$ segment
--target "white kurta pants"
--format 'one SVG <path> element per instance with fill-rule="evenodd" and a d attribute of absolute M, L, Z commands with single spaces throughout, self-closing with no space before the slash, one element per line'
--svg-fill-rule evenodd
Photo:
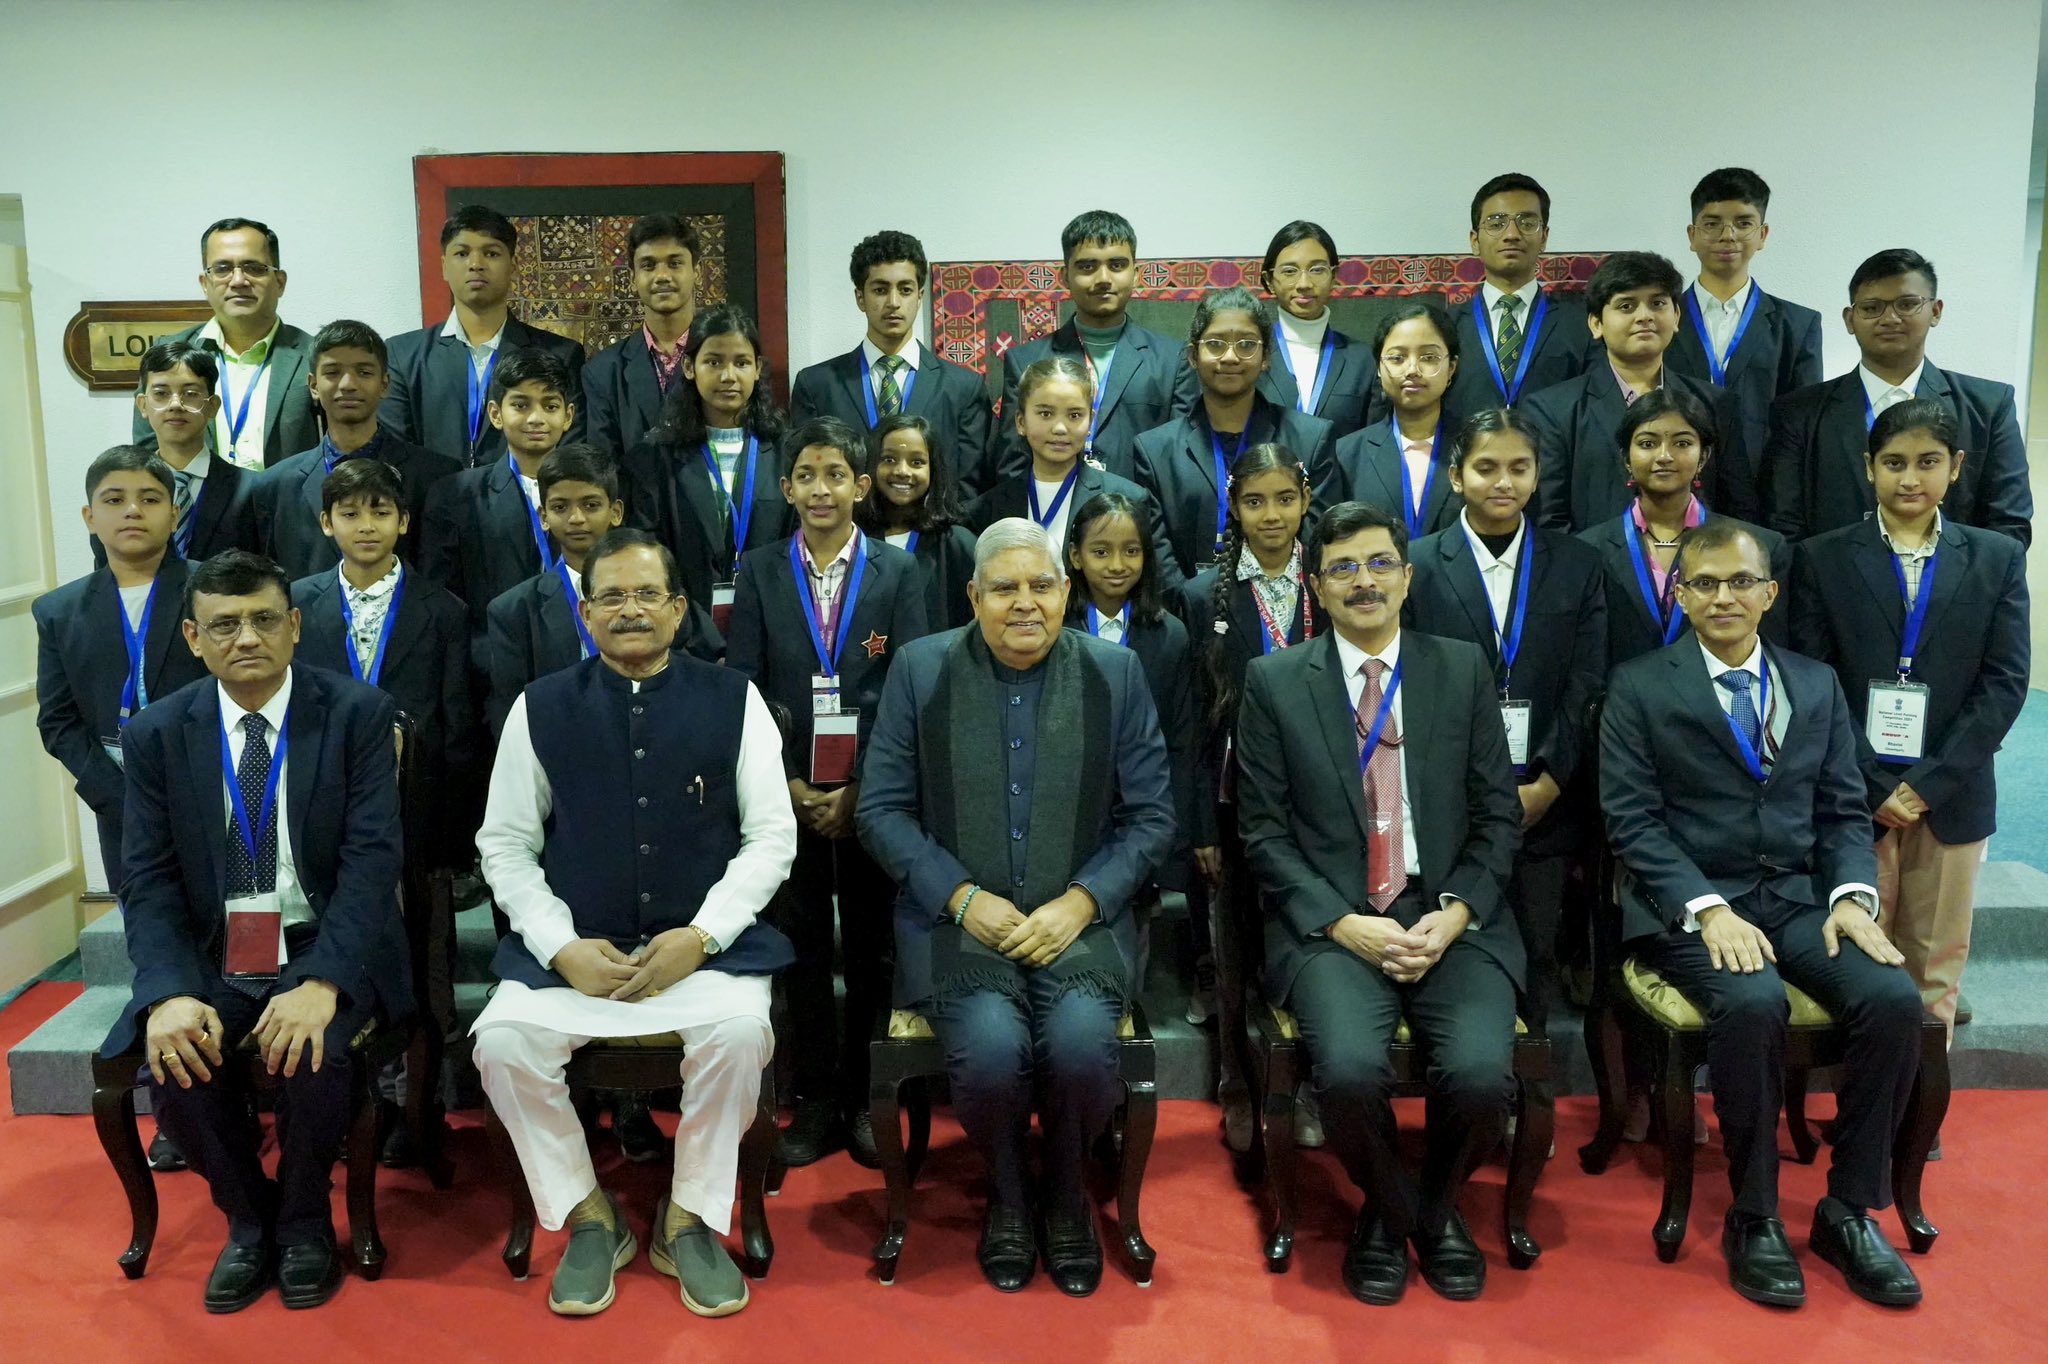
<path fill-rule="evenodd" d="M 563 1073 L 574 1050 L 596 1038 L 644 1036 L 675 1032 L 686 1047 L 680 1069 L 682 1092 L 670 1198 L 723 1235 L 730 1230 L 740 1144 L 757 1111 L 761 1073 L 773 1052 L 770 978 L 701 969 L 653 999 L 630 1003 L 595 998 L 564 987 L 534 990 L 511 980 L 501 984 L 473 1026 L 474 1055 L 488 1099 L 507 1130 L 528 1181 L 540 1226 L 555 1231 L 597 1184 L 586 1136 L 570 1099 Z"/>

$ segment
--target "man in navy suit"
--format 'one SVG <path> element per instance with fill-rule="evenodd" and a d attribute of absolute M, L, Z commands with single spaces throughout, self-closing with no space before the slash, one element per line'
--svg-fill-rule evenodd
<path fill-rule="evenodd" d="M 1917 397 L 1945 402 L 1958 420 L 1958 449 L 1967 455 L 1943 505 L 1950 520 L 2007 534 L 2029 545 L 2032 506 L 2027 455 L 2011 385 L 1941 369 L 1925 359 L 1928 335 L 1944 314 L 1933 264 L 1914 250 L 1890 249 L 1867 258 L 1852 275 L 1842 321 L 1859 346 L 1860 364 L 1849 374 L 1800 389 L 1773 404 L 1764 459 L 1766 524 L 1794 541 L 1861 520 L 1875 510 L 1874 494 L 1864 472 L 1865 437 L 1876 417 L 1892 405 Z"/>
<path fill-rule="evenodd" d="M 1014 424 L 1018 379 L 1033 362 L 1053 354 L 1072 356 L 1086 365 L 1094 388 L 1095 410 L 1088 454 L 1110 471 L 1129 478 L 1135 437 L 1193 408 L 1200 390 L 1181 343 L 1131 322 L 1125 313 L 1138 278 L 1135 231 L 1122 215 L 1096 209 L 1080 214 L 1062 233 L 1062 280 L 1076 306 L 1073 316 L 1049 337 L 1028 341 L 1003 353 L 1002 427 Z M 1021 472 L 1030 461 L 1029 449 L 1012 429 L 1003 429 L 996 448 L 999 453 L 990 482 Z"/>
<path fill-rule="evenodd" d="M 228 1219 L 229 1238 L 206 1284 L 205 1305 L 212 1312 L 235 1312 L 255 1302 L 275 1278 L 287 1307 L 317 1307 L 336 1292 L 343 1277 L 329 1212 L 330 1173 L 347 1130 L 352 1089 L 350 1043 L 368 1020 L 408 1015 L 412 1002 L 408 955 L 397 899 L 402 860 L 392 702 L 375 688 L 292 660 L 300 628 L 284 573 L 261 556 L 232 550 L 194 568 L 187 582 L 184 629 L 187 645 L 213 675 L 156 702 L 123 735 L 126 774 L 124 914 L 134 993 L 103 1047 L 109 1057 L 144 1047 L 154 1110 Z M 238 1083 L 242 1047 L 253 1045 L 278 1084 L 278 1175 L 266 1177 Z"/>
<path fill-rule="evenodd" d="M 1709 1066 L 1734 1198 L 1721 1238 L 1733 1288 L 1749 1300 L 1787 1307 L 1804 1303 L 1804 1280 L 1778 1215 L 1777 1121 L 1782 1104 L 1789 981 L 1821 1004 L 1847 1036 L 1832 1166 L 1812 1223 L 1811 1246 L 1863 1297 L 1886 1306 L 1918 1303 L 1921 1288 L 1871 1215 L 1891 1203 L 1889 1162 L 1918 1068 L 1919 993 L 1877 924 L 1876 866 L 1850 708 L 1827 666 L 1760 641 L 1757 626 L 1778 595 L 1762 550 L 1746 526 L 1718 516 L 1682 533 L 1673 570 L 1694 635 L 1622 665 L 1612 676 L 1601 723 L 1601 799 L 1621 875 L 1622 934 L 1632 950 L 1695 1003 L 1707 1020 Z"/>
<path fill-rule="evenodd" d="M 1378 392 L 1376 369 L 1368 349 L 1332 325 L 1327 303 L 1336 284 L 1337 248 L 1331 235 L 1320 224 L 1298 219 L 1283 226 L 1269 244 L 1262 265 L 1262 282 L 1277 306 L 1271 351 L 1274 360 L 1259 377 L 1259 393 L 1277 405 L 1331 422 L 1337 439 L 1363 427 Z"/>
<path fill-rule="evenodd" d="M 567 370 L 567 396 L 572 405 L 581 395 L 582 346 L 572 339 L 529 325 L 510 315 L 509 302 L 517 230 L 507 217 L 490 208 L 469 205 L 450 216 L 441 229 L 442 273 L 452 295 L 452 308 L 444 324 L 403 333 L 390 339 L 391 385 L 379 408 L 383 425 L 400 439 L 456 458 L 465 468 L 490 463 L 505 452 L 505 435 L 485 418 L 495 367 L 509 353 L 535 349 L 555 356 Z M 577 413 L 568 438 L 582 437 L 581 413 Z"/>
<path fill-rule="evenodd" d="M 617 461 L 661 424 L 663 401 L 671 387 L 682 378 L 682 365 L 696 306 L 697 270 L 702 258 L 701 238 L 695 226 L 679 215 L 656 213 L 639 217 L 627 237 L 631 287 L 641 304 L 642 328 L 590 358 L 581 375 L 583 421 L 589 442 Z"/>
<path fill-rule="evenodd" d="M 926 300 L 928 262 L 919 239 L 899 231 L 881 231 L 861 240 L 853 250 L 850 266 L 856 302 L 868 325 L 859 347 L 798 372 L 791 393 L 790 425 L 794 428 L 822 415 L 837 418 L 858 431 L 872 432 L 883 418 L 903 411 L 927 419 L 962 485 L 984 490 L 995 481 L 989 454 L 991 413 L 982 377 L 944 360 L 915 338 L 915 321 Z"/>

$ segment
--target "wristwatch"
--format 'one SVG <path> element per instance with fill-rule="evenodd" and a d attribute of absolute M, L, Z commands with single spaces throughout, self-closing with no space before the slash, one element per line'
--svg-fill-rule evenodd
<path fill-rule="evenodd" d="M 686 926 L 699 937 L 706 956 L 716 955 L 721 949 L 715 938 L 704 929 L 694 924 Z"/>

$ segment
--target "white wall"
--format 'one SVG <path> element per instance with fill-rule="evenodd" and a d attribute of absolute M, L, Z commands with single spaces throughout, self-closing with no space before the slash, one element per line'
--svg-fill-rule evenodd
<path fill-rule="evenodd" d="M 792 359 L 802 365 L 853 340 L 844 260 L 853 240 L 882 225 L 918 232 L 934 259 L 1055 255 L 1059 227 L 1078 209 L 1108 205 L 1133 218 L 1146 254 L 1256 252 L 1283 220 L 1319 218 L 1348 250 L 1463 250 L 1470 190 L 1500 169 L 1533 172 L 1554 192 L 1554 249 L 1652 247 L 1682 257 L 1687 190 L 1705 168 L 1746 163 L 1774 183 L 1773 239 L 1757 270 L 1768 287 L 1835 315 L 1852 265 L 1874 249 L 1910 243 L 1937 261 L 1949 307 L 1935 350 L 1945 365 L 2014 379 L 2031 274 L 2021 255 L 2041 8 L 2037 0 L 1861 0 L 1853 7 L 1764 0 L 1578 0 L 1541 6 L 1480 0 L 1218 3 L 780 0 L 757 6 L 497 0 L 483 6 L 374 0 L 319 6 L 232 0 L 157 0 L 150 4 L 8 5 L 0 23 L 0 193 L 22 194 L 39 318 L 42 386 L 57 524 L 70 526 L 84 464 L 128 428 L 123 398 L 87 395 L 61 362 L 60 327 L 81 299 L 195 296 L 196 231 L 228 212 L 262 218 L 279 230 L 292 278 L 284 315 L 308 327 L 348 314 L 393 331 L 420 324 L 410 157 L 434 151 L 782 150 L 788 158 Z M 1519 94 L 1496 91 L 1490 67 L 1505 52 L 1529 75 Z M 84 570 L 83 543 L 61 534 L 60 578 Z M 875 108 L 896 114 L 905 129 L 878 153 Z M 1828 368 L 1844 369 L 1854 353 L 1832 333 Z"/>

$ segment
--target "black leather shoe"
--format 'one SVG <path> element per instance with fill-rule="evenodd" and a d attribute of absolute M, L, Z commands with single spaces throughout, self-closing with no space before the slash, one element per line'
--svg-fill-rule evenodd
<path fill-rule="evenodd" d="M 781 1158 L 788 1167 L 801 1167 L 814 1163 L 837 1148 L 836 1116 L 832 1104 L 822 1100 L 798 1100 L 791 1123 L 780 1133 L 779 1146 Z"/>
<path fill-rule="evenodd" d="M 1753 1302 L 1782 1307 L 1799 1307 L 1805 1303 L 1805 1282 L 1781 1221 L 1774 1217 L 1758 1217 L 1730 1212 L 1724 1224 L 1722 1247 L 1729 1266 L 1730 1283 L 1739 1294 Z"/>
<path fill-rule="evenodd" d="M 1022 1210 L 1001 1207 L 991 1203 L 986 1214 L 977 1256 L 982 1272 L 992 1286 L 1003 1292 L 1012 1293 L 1022 1290 L 1033 1277 L 1037 1261 L 1036 1249 L 1032 1240 L 1029 1214 Z"/>
<path fill-rule="evenodd" d="M 670 1150 L 670 1144 L 653 1118 L 648 1104 L 638 1095 L 620 1094 L 613 1109 L 613 1129 L 626 1160 L 637 1163 L 646 1163 L 659 1159 Z"/>
<path fill-rule="evenodd" d="M 851 1112 L 847 1117 L 845 1127 L 846 1146 L 850 1156 L 858 1165 L 871 1170 L 879 1168 L 879 1164 L 870 1115 L 864 1108 Z"/>
<path fill-rule="evenodd" d="M 165 1132 L 159 1129 L 152 1138 L 147 1154 L 147 1162 L 151 1170 L 160 1173 L 178 1172 L 188 1169 L 188 1163 Z"/>
<path fill-rule="evenodd" d="M 1485 1285 L 1485 1261 L 1459 1214 L 1453 1212 L 1442 1230 L 1433 1236 L 1417 1231 L 1414 1240 L 1422 1277 L 1439 1296 L 1456 1301 L 1472 1300 L 1480 1294 Z"/>
<path fill-rule="evenodd" d="M 323 1237 L 314 1241 L 281 1247 L 279 1255 L 278 1277 L 281 1299 L 287 1309 L 302 1309 L 320 1306 L 330 1300 L 339 1291 L 344 1275 L 344 1268 L 332 1237 Z"/>
<path fill-rule="evenodd" d="M 1048 1213 L 1044 1221 L 1042 1236 L 1044 1260 L 1049 1274 L 1062 1293 L 1075 1297 L 1089 1296 L 1099 1286 L 1103 1271 L 1103 1254 L 1092 1211 L 1078 1214 Z"/>
<path fill-rule="evenodd" d="M 1405 1242 L 1388 1230 L 1382 1220 L 1369 1212 L 1362 1214 L 1344 1259 L 1342 1269 L 1345 1286 L 1355 1298 L 1372 1305 L 1393 1305 L 1403 1296 L 1409 1272 L 1409 1264 Z"/>
<path fill-rule="evenodd" d="M 273 1280 L 276 1260 L 275 1250 L 270 1244 L 244 1245 L 229 1242 L 217 1259 L 205 1285 L 204 1304 L 207 1313 L 222 1314 L 238 1312 L 251 1305 L 261 1297 Z"/>
<path fill-rule="evenodd" d="M 379 1153 L 379 1163 L 386 1168 L 409 1168 L 417 1164 L 417 1155 L 403 1110 L 396 1104 L 384 1100 L 380 1105 L 380 1127 L 383 1133 Z"/>
<path fill-rule="evenodd" d="M 1885 1306 L 1910 1306 L 1921 1302 L 1922 1290 L 1916 1277 L 1867 1211 L 1858 1210 L 1829 1195 L 1816 1206 L 1810 1240 L 1811 1248 L 1820 1259 L 1842 1271 L 1852 1291 L 1868 1301 Z"/>

